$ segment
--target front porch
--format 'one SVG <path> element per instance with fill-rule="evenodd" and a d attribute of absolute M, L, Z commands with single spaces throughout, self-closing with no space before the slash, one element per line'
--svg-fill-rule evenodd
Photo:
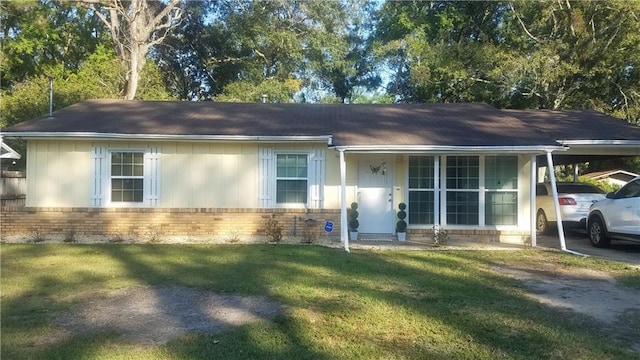
<path fill-rule="evenodd" d="M 472 230 L 447 230 L 446 237 L 438 242 L 434 239 L 433 232 L 429 230 L 410 229 L 407 234 L 407 240 L 400 242 L 395 234 L 377 233 L 359 233 L 356 240 L 350 239 L 350 247 L 357 249 L 368 249 L 372 248 L 389 249 L 410 249 L 412 248 L 424 250 L 433 249 L 474 249 L 497 250 L 511 250 L 531 247 L 530 233 L 514 231 Z"/>

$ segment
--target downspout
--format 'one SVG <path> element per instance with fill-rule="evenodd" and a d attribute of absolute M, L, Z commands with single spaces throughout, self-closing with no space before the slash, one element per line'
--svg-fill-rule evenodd
<path fill-rule="evenodd" d="M 345 159 L 344 150 L 339 150 L 340 171 L 341 189 L 341 228 L 341 241 L 343 242 L 345 251 L 350 252 L 349 248 L 348 227 L 347 213 L 346 202 L 346 164 Z"/>
<path fill-rule="evenodd" d="M 530 226 L 531 246 L 536 248 L 537 244 L 537 232 L 536 219 L 537 211 L 536 198 L 537 176 L 537 157 L 535 154 L 531 156 L 530 165 L 531 163 L 530 170 L 531 174 L 530 175 Z"/>
<path fill-rule="evenodd" d="M 586 257 L 587 255 L 567 249 L 564 235 L 564 231 L 560 209 L 557 189 L 557 185 L 554 171 L 554 167 L 552 158 L 551 151 L 547 151 L 547 159 L 549 175 L 550 179 L 556 217 L 557 228 L 560 241 L 561 250 L 567 252 L 577 255 L 584 256 Z"/>

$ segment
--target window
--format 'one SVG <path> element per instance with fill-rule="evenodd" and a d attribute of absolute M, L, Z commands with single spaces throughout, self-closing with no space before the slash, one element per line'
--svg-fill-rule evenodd
<path fill-rule="evenodd" d="M 153 147 L 144 149 L 112 149 L 102 146 L 93 146 L 92 151 L 92 177 L 91 192 L 92 206 L 98 207 L 107 206 L 159 206 L 160 194 L 160 148 Z"/>
<path fill-rule="evenodd" d="M 259 203 L 261 208 L 280 207 L 305 207 L 317 209 L 322 209 L 324 205 L 325 159 L 325 144 L 316 148 L 308 148 L 296 150 L 271 148 L 272 147 L 260 147 L 258 152 L 259 168 Z"/>
<path fill-rule="evenodd" d="M 111 152 L 111 203 L 131 202 L 136 203 L 142 203 L 144 199 L 144 153 L 140 152 Z"/>
<path fill-rule="evenodd" d="M 485 224 L 490 225 L 517 225 L 517 220 L 518 204 L 517 200 L 518 164 L 518 160 L 517 156 L 486 156 L 485 161 Z"/>
<path fill-rule="evenodd" d="M 434 178 L 435 171 L 434 166 L 434 157 L 428 156 L 409 156 L 408 188 L 409 194 L 408 198 L 409 218 L 409 224 L 434 224 L 434 211 L 435 201 Z"/>
<path fill-rule="evenodd" d="M 276 203 L 279 204 L 291 203 L 296 204 L 307 204 L 308 178 L 308 154 L 276 154 Z"/>
<path fill-rule="evenodd" d="M 448 156 L 446 162 L 446 185 L 447 189 L 446 198 L 446 208 L 447 224 L 458 225 L 478 225 L 479 221 L 479 201 L 480 169 L 478 156 Z"/>

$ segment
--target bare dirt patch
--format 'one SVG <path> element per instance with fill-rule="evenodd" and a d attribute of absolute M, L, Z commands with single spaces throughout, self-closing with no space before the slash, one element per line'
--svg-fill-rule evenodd
<path fill-rule="evenodd" d="M 622 286 L 617 283 L 616 279 L 607 273 L 584 269 L 573 269 L 563 268 L 554 264 L 538 264 L 535 268 L 522 266 L 493 266 L 494 270 L 522 281 L 526 295 L 535 300 L 552 307 L 585 315 L 590 317 L 597 322 L 602 330 L 613 338 L 620 339 L 629 343 L 632 350 L 640 353 L 640 340 L 637 336 L 640 332 L 640 290 Z"/>
<path fill-rule="evenodd" d="M 214 334 L 229 328 L 263 320 L 273 319 L 285 310 L 284 305 L 262 297 L 248 297 L 221 295 L 212 292 L 183 287 L 138 287 L 118 290 L 104 294 L 94 294 L 57 317 L 57 322 L 64 330 L 62 336 L 109 331 L 120 334 L 129 341 L 141 344 L 161 344 L 186 333 L 193 332 Z"/>

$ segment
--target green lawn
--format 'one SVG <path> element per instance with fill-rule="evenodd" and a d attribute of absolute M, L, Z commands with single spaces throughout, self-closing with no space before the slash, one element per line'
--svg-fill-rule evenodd
<path fill-rule="evenodd" d="M 510 251 L 355 251 L 349 254 L 340 250 L 314 246 L 262 245 L 93 245 L 38 244 L 34 245 L 1 245 L 1 359 L 12 359 L 287 359 L 630 359 L 639 357 L 597 330 L 589 318 L 560 312 L 528 299 L 517 281 L 491 270 L 492 265 L 507 263 L 518 264 L 557 263 L 567 267 L 579 266 L 611 272 L 628 286 L 640 288 L 640 272 L 622 264 L 564 254 L 531 250 Z M 85 294 L 100 290 L 143 286 L 185 286 L 237 295 L 262 295 L 286 304 L 290 311 L 274 320 L 242 326 L 218 334 L 202 335 L 188 334 L 163 345 L 153 346 L 129 343 L 112 334 L 83 334 L 57 342 L 46 341 L 48 334 L 59 331 L 52 319 L 57 312 L 68 309 Z"/>

